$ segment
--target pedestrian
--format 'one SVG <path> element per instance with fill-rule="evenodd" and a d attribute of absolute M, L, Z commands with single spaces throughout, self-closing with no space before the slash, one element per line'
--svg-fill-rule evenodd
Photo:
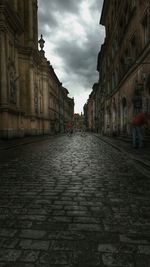
<path fill-rule="evenodd" d="M 144 126 L 147 126 L 148 124 L 148 114 L 145 112 L 140 112 L 136 114 L 133 118 L 132 122 L 133 130 L 132 128 L 133 142 L 133 148 L 142 148 L 143 146 L 143 140 Z"/>
<path fill-rule="evenodd" d="M 73 122 L 71 121 L 70 120 L 67 124 L 67 133 L 70 137 L 73 132 Z"/>
<path fill-rule="evenodd" d="M 86 127 L 84 123 L 81 128 L 81 136 L 85 136 Z"/>

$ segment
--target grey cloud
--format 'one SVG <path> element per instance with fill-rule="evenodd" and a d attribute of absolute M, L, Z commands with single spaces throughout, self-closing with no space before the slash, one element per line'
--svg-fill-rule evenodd
<path fill-rule="evenodd" d="M 41 26 L 41 27 L 46 23 L 48 22 L 50 27 L 57 27 L 60 22 L 61 25 L 61 20 L 59 23 L 57 20 L 56 12 L 57 14 L 57 12 L 61 14 L 62 14 L 62 20 L 65 13 L 73 13 L 77 14 L 79 9 L 79 2 L 74 0 L 39 0 L 38 3 L 39 9 L 38 7 L 39 13 L 39 18 Z"/>
<path fill-rule="evenodd" d="M 55 38 L 55 34 L 57 34 L 57 29 L 64 31 L 63 30 L 62 25 L 63 17 L 72 14 L 79 16 L 79 10 L 82 0 L 39 0 L 39 28 L 40 32 L 44 35 L 45 39 L 47 38 L 52 41 L 55 48 L 55 54 L 61 58 L 64 64 L 64 70 L 63 68 L 64 76 L 62 83 L 67 82 L 67 78 L 68 79 L 73 82 L 80 81 L 81 85 L 86 88 L 92 87 L 92 83 L 96 82 L 98 78 L 98 74 L 96 70 L 98 52 L 99 52 L 102 41 L 103 43 L 103 39 L 104 31 L 98 30 L 100 14 L 103 2 L 103 0 L 91 0 L 91 13 L 94 17 L 95 11 L 99 16 L 94 24 L 98 27 L 93 30 L 87 26 L 86 22 L 80 21 L 85 29 L 86 33 L 87 41 L 83 47 L 79 46 L 78 42 L 72 35 L 72 40 L 68 41 L 62 38 L 58 40 L 54 43 Z M 58 21 L 57 12 L 62 15 L 62 21 Z M 51 62 L 52 65 L 55 65 L 55 62 Z M 51 58 L 48 59 L 51 61 Z"/>
<path fill-rule="evenodd" d="M 61 40 L 61 46 L 56 45 L 55 50 L 57 55 L 59 55 L 63 60 L 65 68 L 64 71 L 69 74 L 73 73 L 80 77 L 80 81 L 84 81 L 84 85 L 88 86 L 90 82 L 94 82 L 94 79 L 98 79 L 96 70 L 97 66 L 97 59 L 98 53 L 100 49 L 100 43 L 102 42 L 103 38 L 103 33 L 99 32 L 99 36 L 96 32 L 89 32 L 87 38 L 88 36 L 88 41 L 85 45 L 84 47 L 81 47 L 76 43 L 72 41 Z"/>
<path fill-rule="evenodd" d="M 92 5 L 91 6 L 91 11 L 94 10 L 99 10 L 97 11 L 101 12 L 104 0 L 100 0 L 98 1 L 94 1 Z"/>
<path fill-rule="evenodd" d="M 64 16 L 67 16 L 67 13 L 77 14 L 79 10 L 79 1 L 71 0 L 38 0 L 38 12 L 40 24 L 39 22 L 39 32 L 41 33 L 46 37 L 48 37 L 50 33 L 57 30 L 58 27 L 61 27 L 61 21 L 58 20 L 57 16 L 58 12 L 61 16 L 62 14 L 62 21 Z"/>

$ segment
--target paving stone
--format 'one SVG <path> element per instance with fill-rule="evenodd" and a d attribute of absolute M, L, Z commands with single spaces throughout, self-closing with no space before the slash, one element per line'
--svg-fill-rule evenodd
<path fill-rule="evenodd" d="M 0 262 L 0 267 L 35 267 L 35 265 L 30 263 L 16 262 L 15 263 L 11 262 L 12 263 L 2 263 L 2 266 L 1 264 Z"/>
<path fill-rule="evenodd" d="M 135 266 L 138 267 L 142 267 L 140 266 L 145 267 L 149 267 L 150 265 L 150 257 L 146 255 L 137 255 L 135 258 Z"/>
<path fill-rule="evenodd" d="M 118 251 L 118 247 L 117 249 L 116 245 L 110 244 L 99 244 L 98 247 L 98 251 L 101 252 L 102 252 L 117 253 Z"/>
<path fill-rule="evenodd" d="M 31 229 L 33 230 L 29 229 L 31 230 L 25 229 L 27 230 L 22 230 L 20 234 L 20 237 L 24 238 L 35 239 L 39 239 L 43 238 L 46 234 L 46 231 L 41 231 L 35 230 Z"/>
<path fill-rule="evenodd" d="M 59 222 L 70 223 L 72 220 L 72 218 L 64 216 L 54 216 L 48 219 L 49 222 Z"/>
<path fill-rule="evenodd" d="M 136 236 L 130 237 L 122 235 L 120 235 L 120 241 L 123 242 L 127 243 L 140 244 L 148 244 L 150 243 L 146 240 L 142 240 L 142 237 L 141 239 Z"/>
<path fill-rule="evenodd" d="M 150 246 L 138 246 L 139 253 L 142 254 L 149 255 L 150 257 Z"/>
<path fill-rule="evenodd" d="M 23 215 L 25 216 L 20 216 L 20 219 L 23 220 L 28 220 L 35 221 L 33 220 L 41 221 L 45 221 L 46 220 L 46 216 L 42 215 Z"/>
<path fill-rule="evenodd" d="M 3 237 L 14 237 L 16 235 L 17 231 L 18 230 L 10 229 L 1 228 L 0 231 L 0 236 Z"/>
<path fill-rule="evenodd" d="M 51 240 L 75 240 L 73 241 L 77 240 L 81 240 L 85 239 L 85 235 L 82 233 L 74 231 L 56 231 L 54 232 L 53 230 L 53 232 L 49 234 L 48 238 Z"/>
<path fill-rule="evenodd" d="M 123 266 L 130 267 L 135 267 L 133 259 L 133 256 L 131 255 L 126 254 L 124 257 L 124 255 L 114 254 L 108 253 L 104 253 L 102 256 L 102 258 L 104 266 L 112 267 L 116 266 L 114 267 L 125 267 Z"/>
<path fill-rule="evenodd" d="M 24 262 L 28 262 L 35 263 L 38 259 L 40 252 L 41 251 L 33 251 L 29 250 L 31 251 L 23 251 L 21 257 L 21 261 Z"/>
<path fill-rule="evenodd" d="M 19 239 L 17 238 L 8 238 L 4 241 L 6 242 L 2 242 L 4 243 L 1 245 L 2 248 L 15 249 L 18 243 L 19 243 Z"/>
<path fill-rule="evenodd" d="M 21 251 L 20 250 L 8 249 L 1 249 L 0 252 L 0 262 L 6 261 L 7 262 L 13 261 L 12 262 L 17 260 L 20 256 L 21 255 Z"/>
<path fill-rule="evenodd" d="M 49 241 L 44 241 L 42 240 L 38 241 L 32 240 L 24 239 L 20 241 L 19 246 L 21 249 L 25 249 L 38 250 L 48 250 L 49 246 Z"/>
<path fill-rule="evenodd" d="M 150 228 L 149 217 L 150 205 L 149 201 L 150 187 L 150 180 L 141 173 L 136 167 L 136 163 L 129 160 L 123 153 L 119 152 L 90 133 L 84 138 L 76 134 L 69 138 L 64 135 L 57 137 L 53 137 L 45 141 L 15 148 L 10 151 L 4 151 L 0 158 L 0 261 L 1 267 L 85 267 L 150 267 Z"/>
<path fill-rule="evenodd" d="M 103 230 L 102 226 L 101 226 L 98 224 L 92 224 L 88 223 L 90 224 L 78 223 L 73 223 L 69 225 L 69 230 L 80 231 L 88 231 L 86 232 L 90 231 L 97 232 L 101 232 Z"/>

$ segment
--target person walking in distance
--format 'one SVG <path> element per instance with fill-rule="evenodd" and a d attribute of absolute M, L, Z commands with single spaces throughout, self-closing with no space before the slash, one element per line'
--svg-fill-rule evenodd
<path fill-rule="evenodd" d="M 144 125 L 148 126 L 148 114 L 145 112 L 140 112 L 136 114 L 133 118 L 132 122 L 133 130 L 132 128 L 133 142 L 133 148 L 142 148 L 144 144 L 143 143 L 143 139 Z"/>
<path fill-rule="evenodd" d="M 73 132 L 73 125 L 72 121 L 69 121 L 67 124 L 67 133 L 70 137 Z"/>

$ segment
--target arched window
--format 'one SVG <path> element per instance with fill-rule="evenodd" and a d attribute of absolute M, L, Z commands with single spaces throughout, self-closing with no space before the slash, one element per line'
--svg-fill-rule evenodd
<path fill-rule="evenodd" d="M 122 100 L 122 119 L 121 117 L 122 121 L 122 129 L 123 133 L 126 133 L 127 131 L 127 102 L 126 97 L 123 97 Z"/>

